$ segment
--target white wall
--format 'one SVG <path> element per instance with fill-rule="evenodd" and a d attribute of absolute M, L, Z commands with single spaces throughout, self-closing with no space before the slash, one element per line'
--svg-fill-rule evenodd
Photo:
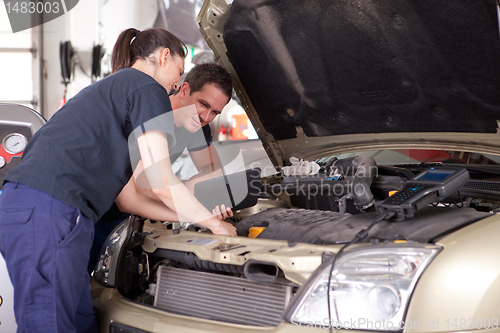
<path fill-rule="evenodd" d="M 81 63 L 84 70 L 87 74 L 91 74 L 92 47 L 102 41 L 107 52 L 103 60 L 103 70 L 107 69 L 107 64 L 114 43 L 120 32 L 128 28 L 133 27 L 142 30 L 152 26 L 156 19 L 157 13 L 157 0 L 80 0 L 76 6 L 68 13 L 54 20 L 44 24 L 44 56 L 46 68 L 45 118 L 49 119 L 59 108 L 59 101 L 64 95 L 64 85 L 62 84 L 59 55 L 59 42 L 70 40 L 78 54 L 76 58 Z M 69 84 L 66 96 L 67 100 L 92 82 L 91 79 L 85 75 L 78 65 L 75 71 L 74 81 Z"/>
<path fill-rule="evenodd" d="M 104 46 L 109 54 L 110 54 L 118 35 L 124 30 L 132 27 L 141 30 L 152 27 L 156 19 L 158 11 L 158 4 L 157 0 L 108 0 L 103 7 L 102 16 L 104 36 Z"/>
<path fill-rule="evenodd" d="M 48 119 L 59 109 L 59 100 L 64 96 L 64 86 L 62 83 L 59 53 L 60 43 L 69 40 L 71 41 L 72 45 L 80 54 L 80 58 L 85 65 L 84 68 L 87 72 L 91 71 L 87 56 L 92 49 L 92 45 L 97 35 L 97 1 L 93 0 L 80 0 L 78 4 L 68 13 L 43 25 L 43 41 L 46 80 L 45 85 L 46 89 L 45 98 L 45 112 L 44 116 Z M 78 91 L 90 83 L 90 78 L 85 77 L 79 69 L 75 69 L 75 80 L 68 87 L 67 98 L 73 96 L 75 91 Z"/>

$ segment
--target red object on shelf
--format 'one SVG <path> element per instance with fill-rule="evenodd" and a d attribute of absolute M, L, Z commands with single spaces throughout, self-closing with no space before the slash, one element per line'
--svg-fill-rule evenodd
<path fill-rule="evenodd" d="M 247 140 L 248 138 L 248 123 L 249 119 L 247 115 L 245 114 L 239 114 L 231 116 L 233 117 L 232 122 L 232 126 L 231 135 L 233 140 Z"/>
<path fill-rule="evenodd" d="M 230 127 L 226 127 L 223 125 L 219 125 L 221 126 L 217 129 L 218 135 L 218 141 L 224 141 L 229 140 Z"/>

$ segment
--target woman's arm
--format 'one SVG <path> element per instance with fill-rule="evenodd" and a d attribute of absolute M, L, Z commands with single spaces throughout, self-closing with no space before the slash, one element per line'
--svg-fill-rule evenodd
<path fill-rule="evenodd" d="M 119 194 L 115 201 L 120 211 L 145 217 L 153 220 L 174 222 L 179 221 L 176 212 L 166 206 L 160 201 L 155 200 L 138 192 L 133 177 L 132 177 Z"/>
<path fill-rule="evenodd" d="M 136 194 L 141 194 L 146 196 L 157 201 L 161 202 L 160 198 L 155 194 L 149 185 L 148 188 L 142 187 L 136 184 L 134 177 L 131 177 L 129 183 L 132 183 L 135 189 Z M 212 210 L 212 214 L 222 221 L 233 216 L 232 210 L 228 206 L 227 208 L 222 204 L 221 206 L 217 206 Z M 137 173 L 143 173 L 144 169 L 141 161 L 139 161 L 137 168 L 136 166 Z M 192 194 L 193 193 L 193 189 L 188 188 Z M 187 186 L 185 182 L 183 183 Z M 135 199 L 130 199 L 133 200 Z"/>

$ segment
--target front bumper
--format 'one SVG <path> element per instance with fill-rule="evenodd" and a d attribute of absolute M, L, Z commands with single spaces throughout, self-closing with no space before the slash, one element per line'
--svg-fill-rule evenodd
<path fill-rule="evenodd" d="M 255 333 L 259 332 L 266 333 L 291 333 L 316 331 L 327 332 L 328 328 L 322 328 L 320 324 L 292 324 L 283 322 L 275 327 L 252 327 L 178 315 L 129 301 L 122 296 L 115 289 L 105 288 L 100 297 L 94 300 L 94 308 L 99 321 L 100 333 L 110 332 L 111 322 L 122 328 L 121 332 L 139 333 L 158 333 L 167 332 L 200 333 L 214 332 L 227 333 Z M 422 320 L 419 327 L 408 327 L 402 332 L 433 331 L 432 325 L 437 323 L 429 323 L 428 320 Z M 367 332 L 380 333 L 381 331 L 347 329 L 332 329 L 337 333 L 345 333 Z M 499 328 L 494 329 L 466 330 L 469 333 L 480 333 L 500 332 Z M 464 330 L 453 330 L 453 325 L 448 332 L 463 332 Z M 440 326 L 447 324 L 443 321 Z"/>
<path fill-rule="evenodd" d="M 122 296 L 115 289 L 105 288 L 100 297 L 94 300 L 94 307 L 98 320 L 101 333 L 105 333 L 109 332 L 109 326 L 113 322 L 152 333 L 171 332 L 194 333 L 211 332 L 232 333 L 236 332 L 243 333 L 254 333 L 259 332 L 280 333 L 297 332 L 297 325 L 293 325 L 286 323 L 282 323 L 276 327 L 254 327 L 214 321 L 200 318 L 189 317 L 170 313 L 147 306 L 129 301 Z"/>

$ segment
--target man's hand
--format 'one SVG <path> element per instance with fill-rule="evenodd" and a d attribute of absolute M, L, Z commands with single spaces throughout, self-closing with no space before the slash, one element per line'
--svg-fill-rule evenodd
<path fill-rule="evenodd" d="M 212 211 L 213 215 L 217 217 L 219 220 L 224 221 L 224 220 L 233 216 L 233 212 L 228 206 L 227 209 L 223 203 L 222 205 L 218 206 L 215 207 Z"/>
<path fill-rule="evenodd" d="M 224 221 L 219 221 L 218 220 L 219 224 L 209 228 L 212 232 L 213 234 L 226 235 L 233 236 L 237 236 L 236 229 L 232 224 Z"/>
<path fill-rule="evenodd" d="M 209 229 L 213 234 L 223 235 L 236 236 L 237 236 L 236 229 L 233 225 L 233 224 L 223 221 L 218 220 L 217 217 L 213 216 L 212 217 L 206 220 L 196 223 L 198 226 Z"/>

